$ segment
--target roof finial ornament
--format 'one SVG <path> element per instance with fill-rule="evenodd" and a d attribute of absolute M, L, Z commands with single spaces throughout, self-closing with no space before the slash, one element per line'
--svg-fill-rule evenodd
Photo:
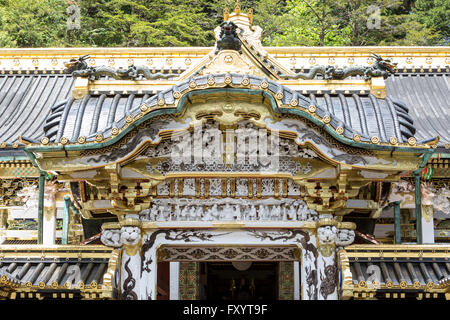
<path fill-rule="evenodd" d="M 228 21 L 229 17 L 229 12 L 228 8 L 224 8 L 223 11 L 223 13 L 224 21 Z"/>
<path fill-rule="evenodd" d="M 239 0 L 237 0 L 234 7 L 235 9 L 235 13 L 236 15 L 240 15 L 241 11 L 241 5 Z"/>
<path fill-rule="evenodd" d="M 252 25 L 253 15 L 253 10 L 252 8 L 248 8 L 247 13 L 247 14 L 249 20 L 250 26 Z"/>

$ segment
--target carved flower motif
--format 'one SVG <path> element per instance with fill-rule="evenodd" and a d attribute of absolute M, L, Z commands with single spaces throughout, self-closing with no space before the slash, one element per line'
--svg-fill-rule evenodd
<path fill-rule="evenodd" d="M 226 55 L 224 58 L 224 62 L 227 64 L 231 64 L 233 61 L 233 57 L 230 55 Z"/>

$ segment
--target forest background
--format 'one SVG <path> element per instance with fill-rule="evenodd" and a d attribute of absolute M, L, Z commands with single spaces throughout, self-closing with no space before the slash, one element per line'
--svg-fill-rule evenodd
<path fill-rule="evenodd" d="M 223 9 L 228 8 L 232 13 L 236 0 L 39 0 L 0 0 L 0 47 L 156 47 L 187 46 L 213 46 L 215 41 L 213 29 L 223 21 Z M 253 23 L 263 28 L 263 36 L 262 41 L 265 46 L 425 46 L 434 45 L 447 46 L 450 42 L 450 0 L 241 0 L 241 7 L 244 12 L 249 8 L 253 8 Z"/>

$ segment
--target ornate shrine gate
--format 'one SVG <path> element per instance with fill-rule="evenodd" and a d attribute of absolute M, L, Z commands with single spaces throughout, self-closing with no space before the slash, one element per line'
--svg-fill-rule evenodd
<path fill-rule="evenodd" d="M 372 95 L 362 97 L 373 104 L 375 112 L 360 111 L 358 127 L 352 115 L 345 114 L 345 122 L 316 101 L 289 87 L 279 74 L 292 74 L 263 51 L 254 53 L 262 47 L 247 24 L 241 24 L 240 48 L 216 48 L 196 66 L 161 91 L 149 90 L 139 93 L 134 86 L 148 87 L 159 80 L 122 80 L 116 86 L 114 101 L 131 94 L 139 104 L 128 102 L 123 115 L 116 116 L 117 108 L 110 109 L 106 126 L 92 125 L 88 136 L 80 136 L 85 104 L 94 103 L 99 111 L 107 93 L 98 91 L 102 85 L 115 86 L 114 81 L 95 80 L 96 68 L 79 71 L 94 75 L 75 84 L 74 94 L 81 104 L 74 124 L 67 122 L 73 103 L 68 104 L 55 111 L 57 133 L 53 128 L 52 139 L 44 138 L 41 144 L 30 144 L 26 149 L 41 170 L 57 172 L 59 181 L 70 181 L 72 194 L 85 218 L 117 217 L 117 222 L 103 223 L 101 240 L 105 245 L 121 249 L 121 258 L 119 290 L 123 299 L 155 299 L 159 261 L 244 261 L 248 260 L 295 261 L 300 264 L 301 299 L 338 299 L 339 277 L 346 282 L 352 276 L 338 270 L 337 251 L 353 242 L 355 223 L 345 222 L 345 216 L 361 203 L 374 204 L 377 209 L 382 194 L 381 182 L 399 181 L 401 173 L 417 170 L 422 162 L 420 156 L 428 152 L 429 145 L 416 145 L 416 140 L 407 142 L 401 134 L 397 119 L 406 117 L 405 110 Z M 384 127 L 367 126 L 375 117 L 394 124 Z M 179 255 L 180 248 L 186 248 L 189 255 Z"/>
<path fill-rule="evenodd" d="M 84 203 L 84 214 L 94 216 L 106 211 L 116 214 L 119 222 L 103 224 L 102 242 L 106 245 L 122 249 L 120 287 L 123 297 L 127 299 L 156 299 L 157 261 L 162 261 L 163 254 L 157 255 L 166 246 L 260 246 L 294 246 L 299 249 L 294 258 L 300 262 L 301 299 L 337 299 L 338 271 L 336 261 L 336 249 L 352 243 L 355 225 L 341 220 L 348 211 L 346 200 L 358 196 L 361 187 L 371 184 L 374 177 L 388 178 L 396 173 L 399 165 L 413 167 L 416 163 L 407 157 L 394 159 L 385 154 L 343 145 L 325 130 L 314 124 L 317 120 L 309 101 L 297 95 L 296 101 L 304 106 L 284 106 L 285 114 L 280 113 L 284 96 L 294 94 L 289 89 L 260 77 L 227 74 L 210 76 L 213 81 L 203 82 L 204 77 L 194 78 L 184 86 L 178 85 L 165 93 L 164 97 L 172 97 L 172 108 L 160 103 L 156 95 L 140 107 L 134 125 L 127 124 L 120 134 L 112 128 L 110 141 L 90 148 L 86 143 L 81 151 L 65 146 L 68 157 L 52 159 L 48 163 L 54 170 L 63 171 L 70 169 L 74 173 L 60 174 L 59 178 L 77 182 L 72 184 L 72 193 L 78 201 Z M 260 89 L 248 90 L 245 79 Z M 45 167 L 46 153 L 41 151 L 43 156 L 38 160 Z M 208 88 L 210 82 L 224 88 Z M 383 174 L 374 171 L 382 165 Z M 310 121 L 300 117 L 307 115 Z M 201 153 L 195 150 L 199 144 Z M 233 83 L 235 88 L 226 88 Z"/>

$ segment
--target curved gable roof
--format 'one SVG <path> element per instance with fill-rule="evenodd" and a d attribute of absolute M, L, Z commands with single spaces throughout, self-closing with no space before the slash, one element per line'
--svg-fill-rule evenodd
<path fill-rule="evenodd" d="M 401 104 L 389 98 L 385 99 L 379 99 L 370 94 L 351 93 L 347 94 L 310 94 L 308 97 L 288 87 L 262 77 L 238 74 L 216 74 L 195 77 L 179 83 L 168 89 L 155 94 L 149 93 L 132 93 L 111 95 L 106 92 L 86 96 L 82 99 L 76 100 L 72 99 L 53 108 L 54 112 L 48 117 L 45 128 L 45 136 L 50 138 L 50 142 L 59 142 L 62 137 L 66 138 L 69 143 L 76 143 L 80 136 L 85 138 L 85 142 L 95 142 L 96 135 L 101 134 L 104 139 L 112 136 L 111 131 L 115 128 L 120 129 L 126 125 L 126 118 L 134 118 L 141 113 L 141 106 L 144 105 L 151 109 L 162 105 L 171 106 L 177 103 L 177 95 L 181 96 L 188 92 L 197 92 L 202 91 L 206 93 L 213 88 L 238 88 L 249 91 L 253 88 L 272 95 L 283 107 L 279 112 L 296 113 L 305 117 L 309 115 L 308 107 L 315 104 L 315 115 L 322 119 L 329 117 L 329 126 L 325 126 L 333 132 L 340 127 L 344 129 L 340 136 L 352 140 L 356 134 L 361 137 L 361 141 L 370 143 L 372 137 L 378 137 L 379 141 L 387 143 L 394 137 L 401 143 L 406 143 L 409 137 L 413 136 L 415 132 L 412 120 L 408 113 L 408 109 Z M 249 80 L 248 86 L 242 84 L 245 76 Z M 168 112 L 170 108 L 172 114 L 177 106 L 163 109 Z M 215 84 L 210 87 L 208 80 Z"/>

